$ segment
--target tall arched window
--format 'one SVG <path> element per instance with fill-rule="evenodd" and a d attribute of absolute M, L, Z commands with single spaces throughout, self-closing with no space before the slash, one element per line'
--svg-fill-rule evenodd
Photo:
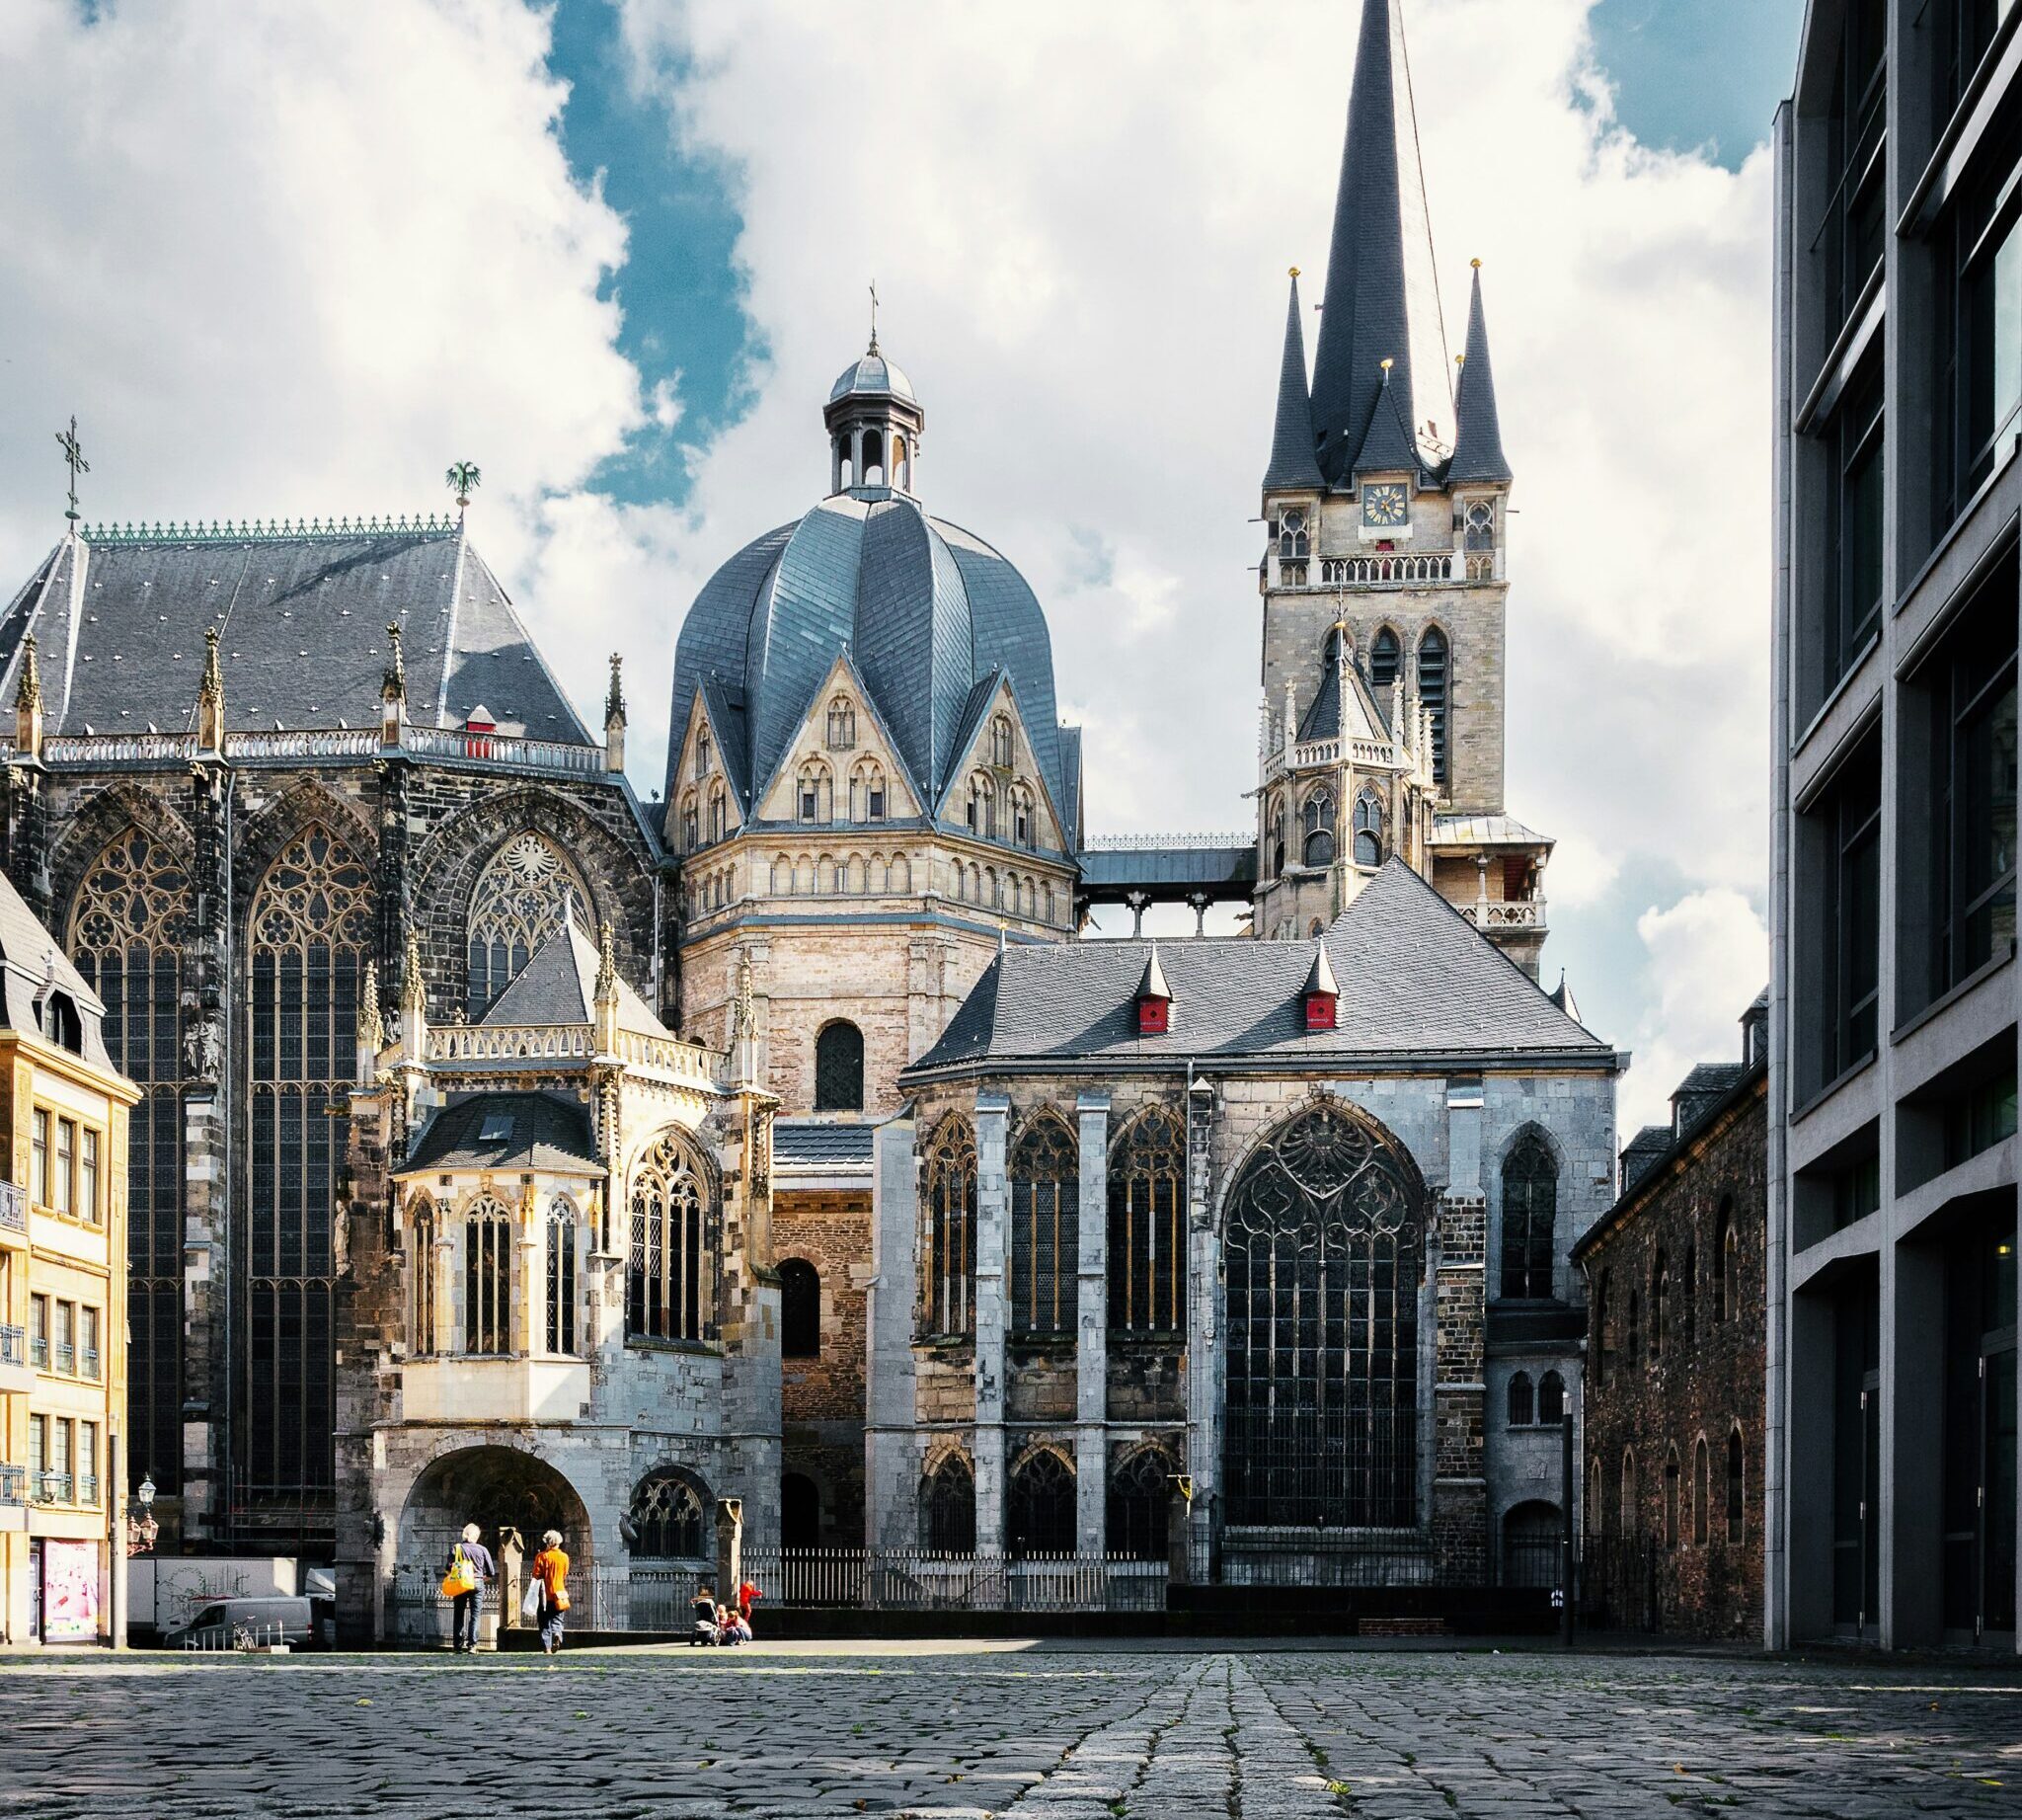
<path fill-rule="evenodd" d="M 1533 1383 L 1526 1373 L 1519 1371 L 1512 1375 L 1508 1388 L 1508 1421 L 1511 1426 L 1532 1426 L 1535 1415 Z"/>
<path fill-rule="evenodd" d="M 839 751 L 853 750 L 856 743 L 856 718 L 853 704 L 848 697 L 839 695 L 832 699 L 827 710 L 826 745 L 830 750 Z"/>
<path fill-rule="evenodd" d="M 1113 1559 L 1164 1561 L 1168 1557 L 1169 1510 L 1175 1468 L 1169 1456 L 1156 1447 L 1139 1449 L 1119 1466 L 1109 1482 L 1106 1504 L 1106 1553 Z"/>
<path fill-rule="evenodd" d="M 129 1490 L 147 1472 L 161 1492 L 175 1496 L 182 1488 L 183 1183 L 184 1179 L 182 960 L 191 897 L 184 859 L 151 833 L 129 826 L 101 852 L 78 885 L 71 914 L 69 951 L 80 973 L 107 1006 L 101 1034 L 112 1063 L 142 1090 L 128 1114 L 127 1204 L 127 1414 Z"/>
<path fill-rule="evenodd" d="M 1680 1328 L 1684 1345 L 1689 1349 L 1696 1344 L 1696 1249 L 1694 1244 L 1688 1242 L 1683 1253 L 1679 1282 L 1680 1306 Z"/>
<path fill-rule="evenodd" d="M 1076 1551 L 1076 1490 L 1073 1470 L 1056 1452 L 1042 1447 L 1029 1454 L 1011 1473 L 1007 1506 L 1007 1538 L 1013 1557 L 1073 1555 Z"/>
<path fill-rule="evenodd" d="M 245 1201 L 236 1231 L 236 1282 L 245 1315 L 238 1481 L 250 1530 L 259 1526 L 264 1505 L 299 1530 L 305 1509 L 329 1509 L 334 1470 L 333 1310 L 336 1276 L 332 1229 L 343 1129 L 336 1117 L 353 1085 L 358 983 L 374 934 L 371 873 L 326 826 L 312 823 L 287 841 L 257 888 L 249 919 L 251 961 L 249 1154 Z"/>
<path fill-rule="evenodd" d="M 1357 800 L 1354 824 L 1354 848 L 1357 866 L 1364 868 L 1375 868 L 1383 862 L 1383 813 L 1380 803 L 1373 794 L 1365 791 Z"/>
<path fill-rule="evenodd" d="M 1723 1198 L 1719 1216 L 1717 1261 L 1720 1316 L 1723 1320 L 1737 1316 L 1741 1309 L 1740 1251 L 1739 1229 L 1734 1217 L 1732 1197 Z"/>
<path fill-rule="evenodd" d="M 1014 761 L 1013 725 L 1008 717 L 1000 714 L 994 718 L 991 724 L 991 762 L 1000 769 L 1010 769 Z"/>
<path fill-rule="evenodd" d="M 967 1334 L 972 1330 L 974 1307 L 976 1160 L 973 1132 L 966 1118 L 950 1113 L 933 1129 L 923 1152 L 921 1178 L 924 1227 L 922 1253 L 922 1319 L 928 1334 Z"/>
<path fill-rule="evenodd" d="M 1448 750 L 1449 666 L 1447 641 L 1440 629 L 1434 627 L 1425 632 L 1419 644 L 1419 691 L 1422 704 L 1432 718 L 1433 767 L 1436 782 L 1443 786 L 1449 782 Z"/>
<path fill-rule="evenodd" d="M 781 1479 L 780 1532 L 782 1546 L 789 1548 L 811 1548 L 818 1545 L 820 1535 L 820 1495 L 816 1482 L 804 1473 L 785 1472 Z"/>
<path fill-rule="evenodd" d="M 816 1048 L 816 1111 L 861 1111 L 863 1107 L 864 1043 L 862 1033 L 854 1023 L 838 1019 L 825 1024 L 817 1034 Z"/>
<path fill-rule="evenodd" d="M 713 1553 L 714 1537 L 707 1534 L 703 1495 L 688 1474 L 672 1466 L 660 1466 L 647 1473 L 635 1486 L 628 1510 L 628 1520 L 636 1539 L 632 1545 L 633 1556 L 652 1560 L 704 1558 Z"/>
<path fill-rule="evenodd" d="M 588 895 L 575 869 L 545 836 L 528 831 L 510 837 L 484 867 L 472 891 L 467 915 L 468 973 L 467 1013 L 472 1023 L 481 1019 L 536 950 L 572 918 L 585 929 L 593 926 Z"/>
<path fill-rule="evenodd" d="M 1334 811 L 1331 794 L 1320 788 L 1307 797 L 1301 812 L 1301 861 L 1308 867 L 1332 865 L 1336 850 L 1333 823 Z"/>
<path fill-rule="evenodd" d="M 1280 796 L 1272 800 L 1269 825 L 1267 861 L 1270 870 L 1268 876 L 1276 878 L 1283 871 L 1286 856 L 1286 810 L 1283 797 Z"/>
<path fill-rule="evenodd" d="M 488 1195 L 473 1204 L 464 1218 L 464 1352 L 475 1355 L 498 1355 L 511 1352 L 511 1217 L 506 1207 Z"/>
<path fill-rule="evenodd" d="M 1074 1137 L 1058 1118 L 1043 1113 L 1027 1124 L 1010 1158 L 1012 1213 L 1010 1267 L 1010 1327 L 1015 1333 L 1072 1333 L 1076 1323 L 1078 1244 L 1078 1150 Z"/>
<path fill-rule="evenodd" d="M 786 1358 L 817 1358 L 820 1351 L 820 1291 L 818 1274 L 814 1264 L 803 1258 L 788 1258 L 779 1265 L 781 1297 L 781 1351 Z"/>
<path fill-rule="evenodd" d="M 1634 1539 L 1641 1534 L 1641 1516 L 1639 1478 L 1633 1450 L 1625 1449 L 1622 1459 L 1620 1474 L 1620 1533 L 1626 1539 Z"/>
<path fill-rule="evenodd" d="M 1627 1297 L 1625 1322 L 1625 1363 L 1633 1371 L 1640 1363 L 1640 1306 L 1639 1292 L 1631 1287 Z"/>
<path fill-rule="evenodd" d="M 1258 1144 L 1228 1191 L 1223 1258 L 1226 1303 L 1223 1507 L 1230 1525 L 1405 1527 L 1418 1517 L 1418 1311 L 1421 1279 L 1424 1188 L 1411 1162 L 1379 1129 L 1344 1106 L 1327 1101 L 1298 1114 Z"/>
<path fill-rule="evenodd" d="M 994 838 L 996 833 L 996 795 L 993 783 L 985 776 L 979 775 L 972 778 L 967 807 L 967 826 L 971 832 L 984 838 Z"/>
<path fill-rule="evenodd" d="M 1746 1517 L 1744 1497 L 1745 1465 L 1744 1440 L 1741 1428 L 1737 1425 L 1731 1432 L 1728 1440 L 1726 1500 L 1727 1538 L 1730 1544 L 1739 1544 L 1746 1540 Z"/>
<path fill-rule="evenodd" d="M 1112 1148 L 1108 1180 L 1108 1319 L 1111 1330 L 1129 1333 L 1181 1332 L 1186 1322 L 1184 1254 L 1186 1147 L 1183 1120 L 1168 1108 L 1153 1105 L 1132 1120 Z"/>
<path fill-rule="evenodd" d="M 1563 1378 L 1555 1369 L 1544 1373 L 1539 1382 L 1537 1400 L 1537 1418 L 1540 1425 L 1557 1426 L 1563 1422 L 1565 1411 L 1565 1386 Z"/>
<path fill-rule="evenodd" d="M 417 1201 L 410 1216 L 411 1309 L 409 1330 L 413 1354 L 420 1357 L 434 1356 L 438 1347 L 436 1320 L 438 1218 L 433 1204 L 425 1195 Z"/>
<path fill-rule="evenodd" d="M 1668 1260 L 1664 1248 L 1658 1247 L 1654 1256 L 1649 1330 L 1649 1356 L 1654 1361 L 1662 1358 L 1670 1289 Z"/>
<path fill-rule="evenodd" d="M 557 1196 L 550 1204 L 547 1219 L 546 1342 L 550 1353 L 574 1357 L 578 1351 L 577 1291 L 577 1260 L 579 1225 L 575 1203 L 565 1196 Z"/>
<path fill-rule="evenodd" d="M 974 1477 L 967 1462 L 952 1453 L 923 1480 L 920 1508 L 920 1539 L 923 1549 L 931 1554 L 960 1555 L 972 1553 L 976 1544 Z"/>
<path fill-rule="evenodd" d="M 1694 1449 L 1694 1462 L 1692 1481 L 1692 1502 L 1693 1510 L 1692 1533 L 1695 1545 L 1705 1545 L 1709 1540 L 1710 1514 L 1710 1471 L 1709 1449 L 1704 1434 L 1697 1438 Z"/>
<path fill-rule="evenodd" d="M 630 1251 L 627 1281 L 627 1331 L 630 1338 L 692 1341 L 714 1339 L 716 1328 L 710 1199 L 705 1175 L 685 1138 L 669 1132 L 658 1139 L 634 1168 L 630 1198 Z"/>
<path fill-rule="evenodd" d="M 1680 1463 L 1676 1449 L 1673 1445 L 1668 1451 L 1664 1471 L 1664 1505 L 1665 1544 L 1668 1549 L 1677 1549 L 1681 1539 L 1680 1516 L 1680 1499 L 1681 1485 Z"/>
<path fill-rule="evenodd" d="M 1594 1298 L 1592 1319 L 1592 1343 L 1598 1381 L 1605 1385 L 1613 1375 L 1614 1353 L 1614 1333 L 1611 1308 L 1611 1271 L 1602 1269 Z"/>
<path fill-rule="evenodd" d="M 692 852 L 700 843 L 700 826 L 697 796 L 691 788 L 682 798 L 680 810 L 680 833 L 681 851 Z"/>
<path fill-rule="evenodd" d="M 727 792 L 720 781 L 712 787 L 709 795 L 707 828 L 708 839 L 713 843 L 725 839 L 727 825 Z"/>
<path fill-rule="evenodd" d="M 1554 1292 L 1554 1243 L 1558 1170 L 1550 1148 L 1535 1132 L 1525 1132 L 1506 1156 L 1502 1171 L 1502 1296 L 1507 1299 L 1548 1299 Z"/>
<path fill-rule="evenodd" d="M 1604 1514 L 1602 1464 L 1597 1455 L 1589 1462 L 1585 1518 L 1586 1533 L 1592 1537 L 1603 1534 Z"/>
<path fill-rule="evenodd" d="M 795 819 L 803 825 L 827 825 L 832 819 L 832 775 L 826 763 L 817 758 L 810 758 L 802 763 L 797 774 L 795 802 Z"/>
<path fill-rule="evenodd" d="M 1369 673 L 1372 690 L 1387 691 L 1400 673 L 1401 652 L 1398 636 L 1394 629 L 1386 625 L 1378 628 L 1371 641 L 1369 652 Z M 1378 702 L 1384 711 L 1388 713 L 1388 703 Z"/>

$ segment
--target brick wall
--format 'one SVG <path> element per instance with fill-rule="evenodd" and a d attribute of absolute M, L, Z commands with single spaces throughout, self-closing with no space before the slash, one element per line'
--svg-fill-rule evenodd
<path fill-rule="evenodd" d="M 1610 1620 L 1685 1635 L 1755 1640 L 1761 1634 L 1762 1593 L 1766 1191 L 1766 1087 L 1759 1073 L 1750 1089 L 1635 1188 L 1598 1227 L 1583 1258 L 1591 1282 L 1586 1460 L 1589 1532 L 1637 1564 L 1611 1600 Z M 1729 1312 L 1722 1319 L 1716 1297 L 1715 1236 L 1722 1203 L 1730 1203 L 1737 1243 L 1726 1270 Z M 1728 1445 L 1737 1429 L 1744 1440 L 1742 1539 L 1728 1540 Z M 1703 1435 L 1708 1452 L 1705 1541 L 1695 1521 L 1694 1454 Z M 1661 1249 L 1669 1283 L 1660 1344 L 1652 1351 L 1653 1279 Z M 1637 1464 L 1636 1493 L 1627 1523 L 1622 1508 L 1624 1455 L 1631 1449 Z M 1671 1532 L 1666 1465 L 1674 1449 L 1679 1466 L 1675 1535 Z M 1638 1291 L 1637 1359 L 1629 1361 L 1625 1323 L 1628 1291 Z"/>
<path fill-rule="evenodd" d="M 783 1470 L 810 1476 L 820 1493 L 822 1542 L 838 1545 L 859 1543 L 863 1538 L 865 1394 L 867 1347 L 866 1295 L 871 1269 L 871 1197 L 868 1190 L 800 1192 L 776 1185 L 773 1204 L 774 1259 L 803 1258 L 815 1267 L 820 1282 L 819 1356 L 782 1360 Z"/>

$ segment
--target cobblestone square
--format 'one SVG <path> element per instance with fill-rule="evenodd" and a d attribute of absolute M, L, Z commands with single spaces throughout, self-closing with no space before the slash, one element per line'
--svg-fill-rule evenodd
<path fill-rule="evenodd" d="M 1047 1820 L 1305 1820 L 1309 1817 L 1750 1815 L 2022 1815 L 2022 1672 L 1636 1656 L 1300 1650 L 1268 1653 L 934 1644 L 869 1650 L 808 1645 L 706 1654 L 674 1650 L 535 1657 L 49 1658 L 0 1664 L 0 1814 L 328 1817 L 356 1814 L 690 1816 L 1045 1816 Z"/>

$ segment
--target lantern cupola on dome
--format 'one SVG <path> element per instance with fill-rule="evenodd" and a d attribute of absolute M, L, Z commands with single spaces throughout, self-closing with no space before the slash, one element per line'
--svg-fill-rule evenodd
<path fill-rule="evenodd" d="M 881 352 L 874 326 L 866 353 L 836 378 L 823 413 L 831 443 L 831 492 L 875 498 L 911 493 L 924 415 L 906 374 Z"/>

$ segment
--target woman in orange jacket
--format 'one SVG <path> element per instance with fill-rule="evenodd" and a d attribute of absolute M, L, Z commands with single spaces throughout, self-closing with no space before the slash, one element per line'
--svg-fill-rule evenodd
<path fill-rule="evenodd" d="M 553 1655 L 562 1645 L 565 1614 L 571 1605 L 566 1583 L 571 1559 L 563 1549 L 561 1533 L 550 1529 L 543 1537 L 543 1545 L 532 1561 L 531 1573 L 539 1594 L 539 1629 L 544 1652 Z"/>

